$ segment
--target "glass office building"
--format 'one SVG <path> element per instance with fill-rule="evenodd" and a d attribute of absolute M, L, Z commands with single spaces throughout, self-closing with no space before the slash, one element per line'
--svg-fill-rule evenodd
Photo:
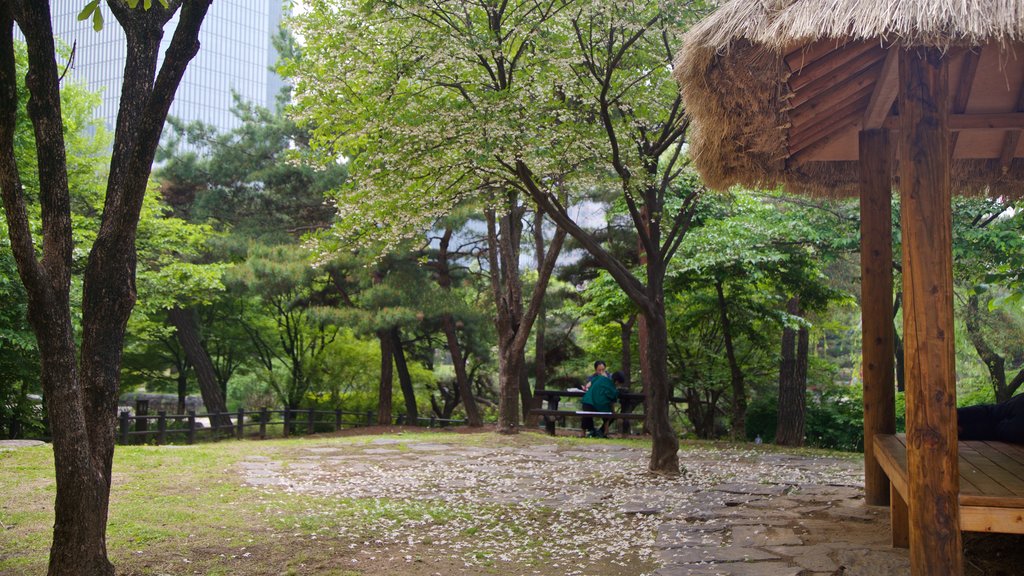
<path fill-rule="evenodd" d="M 278 34 L 282 13 L 282 0 L 218 0 L 212 3 L 200 33 L 200 51 L 190 64 L 176 94 L 170 114 L 188 122 L 197 121 L 212 125 L 222 131 L 236 127 L 238 122 L 231 112 L 234 91 L 244 99 L 272 109 L 283 83 L 271 69 L 278 58 L 271 39 Z M 91 20 L 79 21 L 77 15 L 85 3 L 63 0 L 53 3 L 52 14 L 55 35 L 69 46 L 75 45 L 75 55 L 68 76 L 95 91 L 101 91 L 103 101 L 97 112 L 112 130 L 116 121 L 126 49 L 123 32 L 107 8 L 104 13 L 106 23 L 100 32 L 93 31 Z M 177 23 L 176 17 L 166 26 L 161 53 L 166 49 Z"/>

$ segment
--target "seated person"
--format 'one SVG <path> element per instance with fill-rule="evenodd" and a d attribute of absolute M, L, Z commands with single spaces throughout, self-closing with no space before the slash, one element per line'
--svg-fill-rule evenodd
<path fill-rule="evenodd" d="M 582 399 L 582 410 L 593 412 L 612 412 L 612 403 L 618 399 L 619 392 L 611 378 L 606 375 L 604 362 L 598 361 L 595 365 L 596 373 L 591 377 L 589 386 Z M 581 424 L 588 437 L 606 437 L 608 424 L 607 419 L 603 422 L 601 430 L 597 431 L 594 427 L 594 419 L 588 416 L 581 419 Z"/>
<path fill-rule="evenodd" d="M 1004 403 L 972 406 L 957 409 L 958 429 L 958 439 L 963 440 L 990 440 L 1011 443 L 1024 444 L 1024 394 L 1013 397 Z"/>

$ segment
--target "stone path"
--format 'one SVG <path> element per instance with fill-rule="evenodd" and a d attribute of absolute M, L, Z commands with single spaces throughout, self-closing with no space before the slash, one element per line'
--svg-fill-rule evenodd
<path fill-rule="evenodd" d="M 312 445 L 280 458 L 251 457 L 240 465 L 248 484 L 263 488 L 267 503 L 290 494 L 333 495 L 387 502 L 429 500 L 441 507 L 473 511 L 465 516 L 455 513 L 444 522 L 397 521 L 378 530 L 364 543 L 404 550 L 426 546 L 440 554 L 455 554 L 478 559 L 528 562 L 539 540 L 551 553 L 549 563 L 569 574 L 587 574 L 587 562 L 605 561 L 624 565 L 639 559 L 656 576 L 898 576 L 909 574 L 907 552 L 889 547 L 888 510 L 864 506 L 860 463 L 856 460 L 791 455 L 756 448 L 686 449 L 679 454 L 687 474 L 675 480 L 646 474 L 646 451 L 610 443 L 492 447 L 379 439 L 368 443 Z M 360 538 L 358 525 L 334 520 L 337 510 L 324 510 L 322 534 Z M 581 525 L 607 539 L 606 545 L 580 540 Z M 466 532 L 474 534 L 471 551 L 465 542 Z"/>
<path fill-rule="evenodd" d="M 0 450 L 8 450 L 25 447 L 37 446 L 45 444 L 44 442 L 36 440 L 0 440 Z"/>

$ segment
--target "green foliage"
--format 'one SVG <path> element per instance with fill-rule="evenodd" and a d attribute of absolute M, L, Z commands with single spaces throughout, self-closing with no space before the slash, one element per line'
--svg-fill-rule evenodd
<path fill-rule="evenodd" d="M 808 392 L 806 400 L 805 441 L 808 447 L 825 448 L 854 452 L 863 451 L 863 410 L 862 389 L 857 386 L 849 386 L 823 382 L 820 387 L 816 387 Z M 758 435 L 767 442 L 773 440 L 777 422 L 777 394 L 767 394 L 757 398 L 749 407 L 747 427 L 748 439 L 752 440 Z"/>

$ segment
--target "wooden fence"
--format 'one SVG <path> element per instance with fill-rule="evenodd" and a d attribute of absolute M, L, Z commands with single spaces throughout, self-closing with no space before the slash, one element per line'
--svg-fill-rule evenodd
<path fill-rule="evenodd" d="M 192 410 L 183 415 L 169 415 L 163 410 L 154 415 L 143 414 L 133 415 L 127 411 L 122 411 L 118 417 L 118 440 L 119 444 L 146 443 L 152 440 L 158 445 L 166 444 L 171 437 L 176 439 L 183 435 L 186 444 L 192 444 L 201 439 L 212 440 L 252 437 L 264 439 L 269 435 L 287 437 L 292 435 L 336 432 L 346 427 L 371 426 L 377 424 L 377 414 L 373 410 L 362 413 L 350 412 L 339 410 L 293 409 L 271 410 L 264 408 L 257 412 L 246 412 L 243 408 L 234 413 L 211 413 L 198 415 Z M 417 424 L 430 427 L 463 424 L 463 420 L 431 418 L 417 418 Z M 201 418 L 211 423 L 208 427 L 200 423 Z M 230 420 L 228 424 L 218 424 L 226 419 Z"/>

